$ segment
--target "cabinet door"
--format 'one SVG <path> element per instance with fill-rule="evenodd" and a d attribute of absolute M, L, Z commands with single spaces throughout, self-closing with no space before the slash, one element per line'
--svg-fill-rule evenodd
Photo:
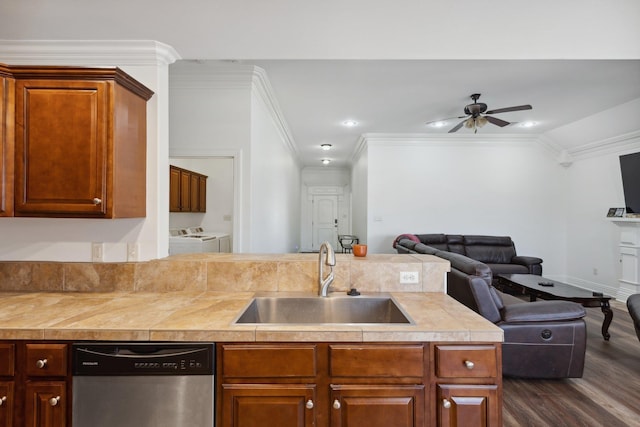
<path fill-rule="evenodd" d="M 222 389 L 222 427 L 263 427 L 267 426 L 290 427 L 310 427 L 314 425 L 315 413 L 315 386 L 302 384 L 256 384 L 252 385 L 242 384 L 223 384 Z"/>
<path fill-rule="evenodd" d="M 208 177 L 200 175 L 199 177 L 198 194 L 199 192 L 198 208 L 198 212 L 205 213 L 206 211 L 206 200 L 207 178 Z"/>
<path fill-rule="evenodd" d="M 191 172 L 184 170 L 180 170 L 180 211 L 185 212 L 191 211 L 191 192 L 190 188 L 191 182 Z"/>
<path fill-rule="evenodd" d="M 0 382 L 0 427 L 11 427 L 13 422 L 14 398 L 14 381 L 8 381 L 6 382 Z"/>
<path fill-rule="evenodd" d="M 425 422 L 425 401 L 423 385 L 392 386 L 348 385 L 331 385 L 331 427 L 423 427 Z"/>
<path fill-rule="evenodd" d="M 190 206 L 192 212 L 199 212 L 199 175 L 192 173 L 190 176 Z"/>
<path fill-rule="evenodd" d="M 437 404 L 438 422 L 439 426 L 479 427 L 484 426 L 497 426 L 501 425 L 501 415 L 499 410 L 498 393 L 498 385 L 450 385 L 438 384 L 438 400 Z"/>
<path fill-rule="evenodd" d="M 62 427 L 66 426 L 66 408 L 67 402 L 66 389 L 66 385 L 64 381 L 41 382 L 32 382 L 28 381 L 26 386 L 25 409 L 25 423 L 26 427 Z"/>
<path fill-rule="evenodd" d="M 14 161 L 13 146 L 14 98 L 13 79 L 4 76 L 0 76 L 0 216 L 12 216 L 13 214 Z"/>
<path fill-rule="evenodd" d="M 15 145 L 15 216 L 34 216 L 104 216 L 107 210 L 107 182 L 112 177 L 107 176 L 109 114 L 108 101 L 108 83 L 103 81 L 36 80 L 18 80 L 15 84 L 16 88 Z"/>
<path fill-rule="evenodd" d="M 170 212 L 179 212 L 181 204 L 181 198 L 180 192 L 181 178 L 180 169 L 170 166 Z"/>

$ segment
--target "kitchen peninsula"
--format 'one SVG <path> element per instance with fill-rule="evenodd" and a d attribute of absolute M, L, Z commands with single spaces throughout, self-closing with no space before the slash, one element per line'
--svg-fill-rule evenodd
<path fill-rule="evenodd" d="M 105 264 L 16 262 L 0 262 L 0 345 L 25 342 L 64 343 L 87 340 L 116 341 L 207 341 L 217 343 L 217 387 L 218 426 L 234 425 L 233 412 L 244 406 L 246 414 L 261 404 L 297 407 L 302 403 L 302 425 L 335 426 L 355 425 L 379 412 L 375 408 L 403 417 L 398 426 L 448 425 L 457 416 L 480 415 L 486 425 L 501 425 L 501 354 L 502 330 L 444 294 L 448 262 L 428 255 L 371 255 L 361 259 L 338 254 L 333 291 L 343 292 L 354 286 L 364 294 L 389 293 L 415 323 L 411 324 L 377 324 L 233 325 L 233 321 L 257 293 L 279 295 L 294 293 L 317 293 L 317 254 L 262 255 L 238 254 L 191 254 L 142 263 Z M 419 283 L 399 284 L 400 272 L 419 271 Z"/>

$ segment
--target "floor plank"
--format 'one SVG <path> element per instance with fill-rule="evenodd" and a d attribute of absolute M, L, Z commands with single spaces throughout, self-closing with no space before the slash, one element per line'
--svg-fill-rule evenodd
<path fill-rule="evenodd" d="M 505 427 L 531 426 L 577 427 L 640 427 L 640 343 L 636 335 L 629 315 L 623 303 L 612 301 L 612 307 L 614 314 L 613 321 L 609 329 L 611 336 L 610 341 L 604 341 L 600 332 L 603 318 L 601 311 L 597 308 L 587 308 L 587 345 L 584 374 L 582 378 L 558 380 L 536 380 L 504 378 L 503 385 L 503 423 Z"/>

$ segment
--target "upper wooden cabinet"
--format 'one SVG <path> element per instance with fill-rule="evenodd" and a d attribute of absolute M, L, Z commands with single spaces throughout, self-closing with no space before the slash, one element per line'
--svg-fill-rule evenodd
<path fill-rule="evenodd" d="M 14 133 L 14 176 L 13 216 L 120 218 L 146 216 L 146 103 L 154 93 L 118 68 L 43 67 L 9 66 L 8 71 L 15 88 L 12 94 L 4 93 L 7 112 L 14 111 L 13 123 L 7 121 L 8 134 Z"/>
<path fill-rule="evenodd" d="M 170 165 L 170 212 L 198 212 L 202 213 L 206 212 L 206 181 L 208 177 L 202 174 L 185 169 Z"/>
<path fill-rule="evenodd" d="M 14 154 L 13 150 L 14 142 L 13 132 L 14 110 L 14 81 L 9 72 L 8 68 L 0 64 L 0 216 L 10 216 L 13 212 L 13 158 Z"/>

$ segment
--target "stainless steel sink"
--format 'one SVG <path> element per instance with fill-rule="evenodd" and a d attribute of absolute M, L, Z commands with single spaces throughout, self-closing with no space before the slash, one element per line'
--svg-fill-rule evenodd
<path fill-rule="evenodd" d="M 318 297 L 255 297 L 241 313 L 235 323 L 240 324 L 408 324 L 413 324 L 412 320 L 390 296 L 359 296 L 355 297 L 345 296 L 333 296 L 328 298 Z"/>

